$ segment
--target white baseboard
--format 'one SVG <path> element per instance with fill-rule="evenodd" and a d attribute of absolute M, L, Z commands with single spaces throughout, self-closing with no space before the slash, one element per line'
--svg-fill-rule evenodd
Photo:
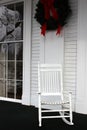
<path fill-rule="evenodd" d="M 10 98 L 4 97 L 0 97 L 1 102 L 2 101 L 6 101 L 18 103 L 22 103 L 22 100 Z"/>

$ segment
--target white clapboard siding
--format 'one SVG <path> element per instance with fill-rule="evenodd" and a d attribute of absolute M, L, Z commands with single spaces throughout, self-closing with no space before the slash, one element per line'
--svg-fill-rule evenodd
<path fill-rule="evenodd" d="M 77 70 L 76 72 L 77 68 L 77 25 L 78 9 L 78 0 L 70 0 L 70 3 L 72 11 L 72 16 L 69 21 L 64 30 L 64 91 L 66 95 L 69 91 L 73 93 L 72 94 L 73 105 L 75 104 L 76 92 L 76 74 Z"/>
<path fill-rule="evenodd" d="M 70 0 L 70 4 L 72 9 L 72 13 L 73 13 L 71 18 L 69 20 L 67 25 L 65 26 L 64 31 L 64 91 L 66 95 L 69 91 L 72 91 L 72 96 L 73 102 L 74 102 L 75 102 L 76 86 L 76 78 L 77 56 L 77 22 L 78 0 Z M 36 97 L 34 96 L 38 94 L 36 94 L 38 90 L 37 80 L 38 76 L 37 67 L 38 61 L 40 61 L 40 26 L 36 21 L 34 18 L 35 11 L 36 5 L 36 4 L 38 0 L 33 0 L 32 3 L 32 48 L 31 53 L 32 51 L 31 62 L 31 104 L 35 105 L 35 101 L 37 101 L 37 95 Z M 72 103 L 74 104 L 75 104 L 75 103 Z M 33 97 L 35 98 L 32 98 Z"/>
<path fill-rule="evenodd" d="M 32 52 L 31 57 L 31 98 L 34 94 L 35 96 L 38 88 L 37 85 L 38 72 L 37 74 L 38 71 L 37 70 L 38 61 L 40 60 L 40 27 L 38 23 L 36 21 L 34 17 L 35 13 L 36 4 L 38 0 L 33 0 L 32 3 L 32 20 L 31 18 L 32 22 L 32 43 L 31 54 Z M 31 104 L 33 104 L 32 101 L 31 99 Z"/>

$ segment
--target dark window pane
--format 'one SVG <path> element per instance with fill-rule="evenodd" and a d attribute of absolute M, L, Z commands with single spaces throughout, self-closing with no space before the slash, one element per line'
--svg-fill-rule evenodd
<path fill-rule="evenodd" d="M 19 60 L 23 60 L 23 43 L 17 43 L 16 46 L 17 50 L 16 55 L 16 59 Z"/>
<path fill-rule="evenodd" d="M 23 4 L 21 1 L 21 3 L 6 5 L 8 6 L 1 6 L 1 7 L 3 11 L 3 13 L 1 10 L 0 25 L 0 41 L 5 41 L 3 40 L 7 41 L 11 41 L 16 39 L 16 40 L 20 39 L 24 39 L 22 38 L 23 32 L 22 23 L 20 23 L 18 27 L 14 26 L 17 25 L 18 22 L 23 21 Z"/>
<path fill-rule="evenodd" d="M 1 44 L 0 45 L 0 60 L 6 60 L 7 58 L 8 47 L 7 44 L 3 44 L 5 43 Z"/>
<path fill-rule="evenodd" d="M 13 62 L 8 62 L 8 79 L 14 79 L 15 77 L 15 63 Z"/>
<path fill-rule="evenodd" d="M 14 11 L 14 4 L 9 4 L 5 6 L 7 7 L 7 8 Z"/>
<path fill-rule="evenodd" d="M 15 29 L 13 33 L 14 33 L 15 39 L 16 40 L 23 40 L 23 26 L 22 22 L 17 22 L 15 25 Z"/>
<path fill-rule="evenodd" d="M 3 52 L 5 52 L 2 44 L 0 44 L 0 60 L 4 60 L 5 58 L 5 53 Z"/>
<path fill-rule="evenodd" d="M 21 23 L 21 38 L 23 41 L 23 23 Z"/>
<path fill-rule="evenodd" d="M 11 31 L 13 29 L 15 29 L 11 26 L 14 25 L 15 21 L 15 5 L 13 4 L 8 5 L 6 7 L 6 11 L 7 11 L 5 15 L 6 15 L 7 19 L 7 23 L 8 23 L 6 26 L 6 32 L 8 27 L 11 29 L 11 30 L 8 30 Z"/>
<path fill-rule="evenodd" d="M 8 43 L 8 60 L 14 60 L 15 58 L 15 44 L 10 43 L 9 45 Z"/>
<path fill-rule="evenodd" d="M 0 96 L 5 97 L 6 91 L 6 82 L 4 80 L 0 80 Z"/>
<path fill-rule="evenodd" d="M 5 38 L 5 41 L 14 41 L 15 39 L 14 31 L 10 32 L 9 32 Z"/>
<path fill-rule="evenodd" d="M 14 98 L 14 88 L 15 84 L 14 81 L 8 81 L 8 87 L 7 85 L 8 91 L 8 97 L 13 98 Z"/>
<path fill-rule="evenodd" d="M 22 64 L 24 63 L 21 62 L 17 62 L 16 65 L 17 70 L 16 71 L 16 76 L 17 80 L 22 80 L 22 72 L 23 74 L 22 69 Z"/>
<path fill-rule="evenodd" d="M 21 3 L 18 3 L 15 5 L 16 9 L 19 13 L 20 15 L 20 20 L 23 20 L 23 2 L 19 2 Z"/>
<path fill-rule="evenodd" d="M 16 88 L 17 86 L 16 91 L 17 89 L 16 97 L 17 99 L 21 99 L 22 93 L 22 82 L 21 81 L 17 81 L 16 84 Z"/>
<path fill-rule="evenodd" d="M 9 41 L 10 41 L 14 40 L 14 36 L 13 32 L 15 28 L 15 13 L 16 13 L 14 9 L 14 4 L 10 4 L 12 5 L 7 5 L 6 10 L 5 16 L 7 20 L 7 24 L 5 24 L 6 30 L 6 35 L 4 39 L 4 40 Z"/>
<path fill-rule="evenodd" d="M 0 78 L 5 78 L 6 69 L 5 62 L 0 62 Z"/>

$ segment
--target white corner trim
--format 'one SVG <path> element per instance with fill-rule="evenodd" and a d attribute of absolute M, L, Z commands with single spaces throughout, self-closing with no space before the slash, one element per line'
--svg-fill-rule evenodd
<path fill-rule="evenodd" d="M 24 3 L 24 37 L 23 52 L 23 91 L 22 100 L 23 104 L 30 105 L 30 76 L 31 72 L 30 74 L 31 68 L 31 12 L 32 6 L 31 8 L 32 3 L 31 5 L 31 0 L 25 0 Z M 25 100 L 27 99 L 28 101 Z"/>
<path fill-rule="evenodd" d="M 85 0 L 84 1 L 80 0 L 78 2 L 78 33 L 77 48 L 77 81 L 76 96 L 76 112 L 87 114 L 87 25 L 86 27 L 87 21 L 86 23 L 87 19 L 87 1 Z"/>

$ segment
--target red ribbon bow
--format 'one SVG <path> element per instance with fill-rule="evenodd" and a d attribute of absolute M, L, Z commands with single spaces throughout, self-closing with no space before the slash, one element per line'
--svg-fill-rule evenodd
<path fill-rule="evenodd" d="M 43 3 L 45 14 L 45 19 L 48 20 L 50 19 L 50 15 L 55 19 L 57 20 L 58 19 L 58 15 L 53 5 L 54 1 L 55 0 L 41 0 L 42 5 Z M 42 25 L 41 30 L 41 34 L 45 36 L 45 34 L 47 27 L 46 22 Z"/>
<path fill-rule="evenodd" d="M 49 20 L 50 18 L 51 15 L 55 20 L 58 20 L 58 15 L 56 9 L 54 7 L 54 0 L 40 0 L 44 7 L 45 15 L 46 16 L 44 16 L 46 20 Z M 45 36 L 45 31 L 46 33 L 47 26 L 46 21 L 41 27 L 41 34 Z M 56 35 L 59 34 L 60 34 L 61 28 L 61 27 L 59 24 Z"/>
<path fill-rule="evenodd" d="M 47 21 L 50 17 L 51 14 L 54 19 L 58 19 L 58 15 L 53 5 L 54 1 L 55 0 L 41 0 L 42 5 L 43 3 L 45 14 L 45 18 Z"/>

